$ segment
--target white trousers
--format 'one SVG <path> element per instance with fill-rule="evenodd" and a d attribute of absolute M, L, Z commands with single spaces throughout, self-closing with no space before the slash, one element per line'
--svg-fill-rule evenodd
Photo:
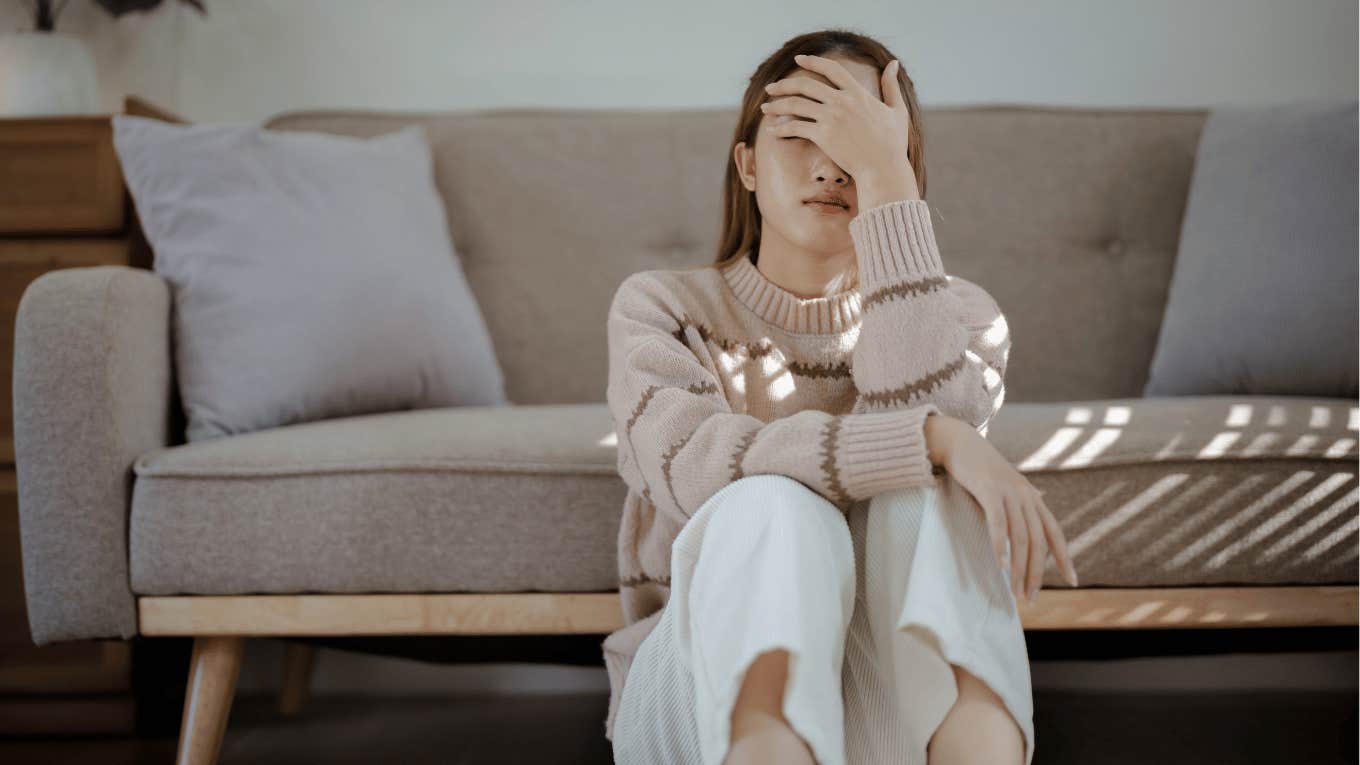
<path fill-rule="evenodd" d="M 782 475 L 760 474 L 737 480 L 717 492 L 690 518 L 672 545 L 671 598 L 632 662 L 617 712 L 612 743 L 618 765 L 721 765 L 730 747 L 732 709 L 749 665 L 763 652 L 784 648 L 791 655 L 782 713 L 809 746 L 819 765 L 926 764 L 926 745 L 959 696 L 951 663 L 968 670 L 998 694 L 1025 734 L 1025 765 L 1031 765 L 1034 751 L 1033 709 L 1027 648 L 1007 570 L 997 565 L 981 508 L 949 474 L 937 475 L 935 485 L 887 492 L 852 507 L 848 515 L 800 482 Z"/>

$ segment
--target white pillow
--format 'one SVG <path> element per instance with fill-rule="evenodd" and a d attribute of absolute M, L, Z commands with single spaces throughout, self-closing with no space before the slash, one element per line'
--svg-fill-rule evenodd
<path fill-rule="evenodd" d="M 418 125 L 370 139 L 266 129 L 245 123 L 178 125 L 140 117 L 114 115 L 114 143 L 143 228 L 154 253 L 154 270 L 172 285 L 174 297 L 173 347 L 189 442 L 295 423 L 376 412 L 448 406 L 508 404 L 502 375 L 484 320 L 454 252 L 441 199 L 434 184 L 431 151 Z"/>

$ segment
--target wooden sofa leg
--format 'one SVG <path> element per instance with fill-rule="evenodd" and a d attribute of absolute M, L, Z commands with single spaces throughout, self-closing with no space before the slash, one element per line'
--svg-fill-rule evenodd
<path fill-rule="evenodd" d="M 241 636 L 199 636 L 194 640 L 176 761 L 177 765 L 213 765 L 217 761 L 225 731 L 241 666 L 245 638 Z"/>
<path fill-rule="evenodd" d="M 309 691 L 316 650 L 316 646 L 303 643 L 289 642 L 286 647 L 286 654 L 284 660 L 283 677 L 278 710 L 283 716 L 293 716 L 299 713 L 309 698 Z"/>

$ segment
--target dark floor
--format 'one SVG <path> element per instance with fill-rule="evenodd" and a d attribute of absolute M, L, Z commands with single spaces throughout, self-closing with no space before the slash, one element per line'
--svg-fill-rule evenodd
<path fill-rule="evenodd" d="M 605 764 L 612 760 L 602 727 L 608 696 L 591 694 L 579 696 L 468 698 L 444 701 L 425 699 L 315 698 L 299 719 L 282 719 L 274 712 L 272 697 L 242 697 L 235 702 L 220 765 L 276 765 L 399 762 L 407 765 L 504 763 Z M 1357 759 L 1357 701 L 1355 693 L 1163 694 L 1088 694 L 1047 692 L 1036 694 L 1036 765 L 1076 763 L 1177 765 L 1195 763 L 1355 763 Z M 80 763 L 137 764 L 174 762 L 174 740 L 144 742 L 95 739 L 59 742 L 0 739 L 0 761 L 8 765 Z"/>

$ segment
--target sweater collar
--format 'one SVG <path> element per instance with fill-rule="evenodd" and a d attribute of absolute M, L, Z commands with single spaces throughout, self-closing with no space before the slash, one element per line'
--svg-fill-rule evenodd
<path fill-rule="evenodd" d="M 749 251 L 722 268 L 723 277 L 736 299 L 765 321 L 790 332 L 804 334 L 828 334 L 841 333 L 853 327 L 859 321 L 861 310 L 861 295 L 858 289 L 853 287 L 830 296 L 814 298 L 801 298 L 786 290 L 768 279 L 751 260 Z"/>

